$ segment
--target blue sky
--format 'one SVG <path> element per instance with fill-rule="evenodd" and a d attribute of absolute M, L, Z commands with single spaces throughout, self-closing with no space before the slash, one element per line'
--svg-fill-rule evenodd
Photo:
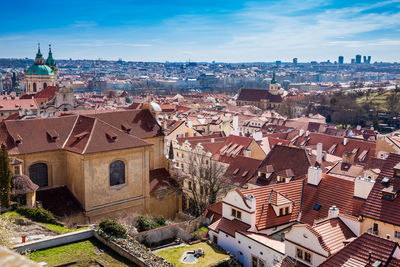
<path fill-rule="evenodd" d="M 47 53 L 47 45 L 51 42 L 55 58 L 92 59 L 119 59 L 138 61 L 188 61 L 246 62 L 263 61 L 269 62 L 277 60 L 290 61 L 294 57 L 298 57 L 300 62 L 315 60 L 336 60 L 338 55 L 344 55 L 347 62 L 356 54 L 371 55 L 373 61 L 400 61 L 400 0 L 392 1 L 354 1 L 294 0 L 272 1 L 171 0 L 157 1 L 102 0 L 98 1 L 83 0 L 53 1 L 16 1 L 7 0 L 1 2 L 0 15 L 0 57 L 34 57 L 36 45 L 40 41 L 43 52 Z"/>

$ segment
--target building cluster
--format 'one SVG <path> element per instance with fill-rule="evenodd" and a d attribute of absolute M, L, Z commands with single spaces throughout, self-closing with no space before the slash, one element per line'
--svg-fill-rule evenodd
<path fill-rule="evenodd" d="M 326 118 L 319 114 L 302 115 L 305 111 L 299 107 L 294 118 L 286 118 L 277 112 L 285 99 L 300 99 L 305 94 L 285 90 L 274 72 L 264 89 L 241 88 L 235 96 L 224 94 L 191 92 L 157 95 L 148 86 L 146 94 L 132 95 L 127 90 L 111 91 L 102 94 L 93 92 L 75 92 L 74 83 L 60 85 L 60 64 L 55 62 L 49 49 L 49 57 L 45 61 L 39 47 L 34 64 L 25 73 L 25 91 L 11 93 L 0 97 L 0 143 L 7 145 L 13 173 L 11 194 L 14 201 L 30 207 L 39 204 L 59 218 L 68 218 L 80 223 L 90 223 L 109 217 L 119 218 L 131 215 L 150 214 L 174 219 L 180 213 L 194 215 L 199 208 L 208 229 L 207 238 L 214 244 L 230 252 L 236 260 L 245 266 L 259 267 L 272 266 L 400 266 L 400 133 L 381 134 L 372 128 L 357 127 L 341 129 L 326 122 Z M 240 66 L 188 64 L 177 72 L 178 65 L 172 63 L 160 64 L 144 63 L 135 70 L 135 74 L 155 68 L 164 75 L 179 73 L 181 79 L 190 68 L 199 78 L 204 88 L 209 83 L 218 82 L 214 76 L 201 72 L 212 68 L 216 71 Z M 199 204 L 196 199 L 205 199 L 213 194 L 213 203 Z M 130 63 L 115 61 L 115 66 L 127 69 Z M 64 67 L 72 68 L 74 62 L 66 61 Z M 101 80 L 92 80 L 92 87 L 101 84 Z"/>

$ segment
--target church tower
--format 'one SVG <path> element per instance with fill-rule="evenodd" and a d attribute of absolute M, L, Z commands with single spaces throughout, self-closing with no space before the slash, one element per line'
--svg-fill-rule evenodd
<path fill-rule="evenodd" d="M 47 65 L 45 65 L 45 61 L 42 54 L 40 50 L 40 44 L 38 44 L 38 52 L 37 52 L 34 64 L 30 67 L 28 69 L 25 73 L 25 89 L 27 94 L 35 94 L 41 91 L 48 86 L 56 86 L 56 76 L 52 68 Z M 50 54 L 55 68 L 55 63 L 52 57 L 51 50 L 49 56 Z"/>
<path fill-rule="evenodd" d="M 51 50 L 51 46 L 49 43 L 49 50 L 48 57 L 46 61 L 46 65 L 50 67 L 52 69 L 56 76 L 57 76 L 57 70 L 55 61 L 53 57 L 53 55 Z"/>
<path fill-rule="evenodd" d="M 271 82 L 269 86 L 269 92 L 274 95 L 278 95 L 279 93 L 280 86 L 278 82 L 277 84 L 275 72 L 273 72 L 273 76 Z"/>

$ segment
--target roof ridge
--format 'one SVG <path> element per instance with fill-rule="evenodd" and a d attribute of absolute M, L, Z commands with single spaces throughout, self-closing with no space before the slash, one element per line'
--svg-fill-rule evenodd
<path fill-rule="evenodd" d="M 75 127 L 79 117 L 79 115 L 75 115 L 76 117 L 75 121 L 72 127 L 71 128 L 70 132 L 66 138 L 63 145 L 62 144 L 61 149 L 65 149 L 64 148 L 66 144 L 70 138 Z"/>
<path fill-rule="evenodd" d="M 90 133 L 88 140 L 85 145 L 85 147 L 82 151 L 82 154 L 85 154 L 89 144 L 91 140 L 93 135 L 93 131 L 95 127 L 95 126 L 97 123 L 97 118 L 91 118 L 95 120 L 94 121 L 91 128 Z"/>

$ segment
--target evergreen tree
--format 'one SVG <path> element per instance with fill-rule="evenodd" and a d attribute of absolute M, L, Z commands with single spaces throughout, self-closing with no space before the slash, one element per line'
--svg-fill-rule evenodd
<path fill-rule="evenodd" d="M 0 201 L 1 207 L 9 208 L 10 204 L 11 184 L 11 182 L 12 175 L 11 168 L 9 162 L 9 160 L 7 148 L 4 144 L 1 145 L 0 162 Z"/>

